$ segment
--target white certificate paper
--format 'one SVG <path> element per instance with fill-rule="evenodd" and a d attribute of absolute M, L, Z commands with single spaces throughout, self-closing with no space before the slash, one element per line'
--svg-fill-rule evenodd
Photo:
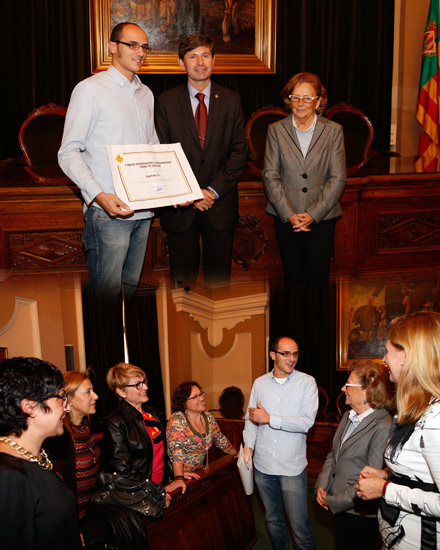
<path fill-rule="evenodd" d="M 179 204 L 203 198 L 203 195 L 189 163 L 184 153 L 180 143 L 168 144 L 146 145 L 139 144 L 131 145 L 106 145 L 111 168 L 116 195 L 134 210 L 155 208 Z"/>

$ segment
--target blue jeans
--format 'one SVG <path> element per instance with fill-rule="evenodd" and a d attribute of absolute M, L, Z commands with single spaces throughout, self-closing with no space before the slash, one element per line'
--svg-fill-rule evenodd
<path fill-rule="evenodd" d="M 315 544 L 311 525 L 308 516 L 307 487 L 307 473 L 306 469 L 300 474 L 296 476 L 268 475 L 255 469 L 255 481 L 261 498 L 266 510 L 266 523 L 274 550 L 288 550 L 290 546 L 290 537 L 285 515 L 287 515 L 292 531 L 296 550 L 315 550 Z"/>
<path fill-rule="evenodd" d="M 104 210 L 92 206 L 86 211 L 83 241 L 87 258 L 89 277 L 88 290 L 106 298 L 117 298 L 123 287 L 125 299 L 129 299 L 133 296 L 137 289 L 144 262 L 151 223 L 151 219 L 135 220 L 124 220 L 111 218 Z"/>

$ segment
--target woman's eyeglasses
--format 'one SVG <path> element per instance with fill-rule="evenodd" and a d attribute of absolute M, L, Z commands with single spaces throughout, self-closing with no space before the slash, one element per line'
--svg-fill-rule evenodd
<path fill-rule="evenodd" d="M 319 98 L 319 96 L 311 97 L 313 96 L 302 96 L 294 95 L 290 94 L 292 95 L 287 95 L 290 100 L 290 101 L 296 103 L 302 100 L 304 104 L 310 104 L 315 100 Z"/>
<path fill-rule="evenodd" d="M 199 398 L 205 395 L 205 392 L 201 392 L 198 394 L 188 398 L 188 400 L 191 400 Z"/>
<path fill-rule="evenodd" d="M 123 387 L 133 387 L 137 389 L 137 390 L 141 390 L 143 385 L 147 386 L 148 381 L 147 379 L 143 379 L 143 380 L 138 382 L 135 384 L 130 384 Z"/>

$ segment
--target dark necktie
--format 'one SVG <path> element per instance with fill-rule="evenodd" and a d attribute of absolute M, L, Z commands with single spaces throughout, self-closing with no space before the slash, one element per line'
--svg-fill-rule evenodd
<path fill-rule="evenodd" d="M 205 94 L 201 93 L 197 93 L 196 96 L 199 101 L 199 105 L 197 107 L 195 114 L 195 122 L 201 147 L 203 150 L 205 140 L 207 124 L 208 116 L 207 109 L 204 100 Z"/>

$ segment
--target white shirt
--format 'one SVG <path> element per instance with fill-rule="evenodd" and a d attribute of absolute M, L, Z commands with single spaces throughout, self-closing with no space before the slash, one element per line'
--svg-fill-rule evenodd
<path fill-rule="evenodd" d="M 274 377 L 272 372 L 257 378 L 254 383 L 249 402 L 249 407 L 256 407 L 257 400 L 266 410 L 270 416 L 270 423 L 258 425 L 249 420 L 249 412 L 247 412 L 243 436 L 245 445 L 254 449 L 254 465 L 262 473 L 273 475 L 295 476 L 300 474 L 307 465 L 306 452 L 306 435 L 314 423 L 319 403 L 317 384 L 314 378 L 307 374 L 294 370 L 289 376 L 284 384 L 279 384 Z"/>
<path fill-rule="evenodd" d="M 87 209 L 99 193 L 115 193 L 111 171 L 105 145 L 134 144 L 159 144 L 154 125 L 154 99 L 151 90 L 141 82 L 138 76 L 131 82 L 112 65 L 107 71 L 99 73 L 82 81 L 74 88 L 67 111 L 61 147 L 58 153 L 59 165 L 65 173 L 80 189 Z M 129 219 L 145 219 L 154 215 L 151 210 L 136 211 Z"/>

